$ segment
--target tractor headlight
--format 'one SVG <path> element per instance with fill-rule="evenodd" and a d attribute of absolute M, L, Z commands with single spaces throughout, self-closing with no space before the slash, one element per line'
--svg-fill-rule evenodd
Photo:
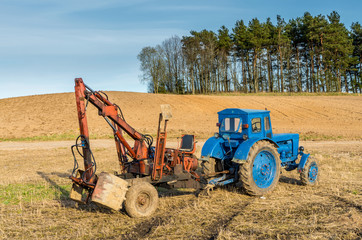
<path fill-rule="evenodd" d="M 247 134 L 244 134 L 243 136 L 243 140 L 247 140 L 248 138 Z"/>
<path fill-rule="evenodd" d="M 220 137 L 219 133 L 216 132 L 214 135 L 215 138 L 219 138 Z"/>

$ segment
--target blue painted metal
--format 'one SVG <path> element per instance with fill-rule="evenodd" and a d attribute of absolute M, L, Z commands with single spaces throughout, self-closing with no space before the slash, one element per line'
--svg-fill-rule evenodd
<path fill-rule="evenodd" d="M 234 182 L 237 180 L 234 178 L 232 178 L 221 182 L 217 182 L 216 185 L 221 186 L 223 186 Z"/>
<path fill-rule="evenodd" d="M 247 139 L 247 140 L 242 142 L 239 146 L 235 152 L 234 156 L 233 157 L 232 161 L 236 163 L 242 163 L 246 161 L 247 159 L 248 154 L 250 149 L 256 142 L 260 140 L 261 139 L 255 138 L 251 138 L 253 139 Z"/>
<path fill-rule="evenodd" d="M 284 133 L 282 134 L 275 134 L 273 135 L 273 139 L 279 146 L 277 150 L 280 155 L 281 163 L 285 162 L 294 161 L 296 160 L 298 156 L 299 138 L 299 134 L 296 134 Z"/>
<path fill-rule="evenodd" d="M 232 178 L 226 179 L 231 176 L 228 176 L 230 175 L 225 174 L 221 177 L 215 178 L 208 181 L 208 184 L 222 186 L 232 183 L 236 181 L 236 178 Z"/>
<path fill-rule="evenodd" d="M 219 134 L 222 135 L 227 133 L 230 137 L 230 139 L 242 139 L 242 137 L 245 133 L 249 138 L 257 138 L 266 137 L 265 131 L 255 132 L 252 131 L 251 127 L 251 123 L 252 119 L 256 118 L 260 118 L 262 119 L 265 117 L 269 117 L 270 111 L 260 110 L 248 109 L 244 109 L 228 108 L 230 109 L 225 109 L 219 112 L 218 113 L 218 119 L 220 124 L 222 124 L 225 118 L 237 118 L 241 119 L 241 123 L 239 123 L 239 126 L 238 131 L 232 132 L 228 132 L 222 131 L 222 128 L 219 129 Z M 241 124 L 249 124 L 249 128 L 243 129 L 242 128 L 240 132 L 240 127 L 243 125 Z M 263 126 L 262 128 L 264 129 L 264 121 L 261 121 L 261 122 Z"/>
<path fill-rule="evenodd" d="M 256 157 L 254 161 L 253 166 L 252 172 L 254 181 L 256 185 L 260 188 L 268 188 L 272 183 L 275 177 L 276 173 L 276 160 L 274 156 L 268 151 L 261 151 Z"/>
<path fill-rule="evenodd" d="M 202 159 L 206 159 L 212 157 L 220 160 L 225 170 L 236 168 L 236 173 L 239 165 L 246 161 L 250 150 L 255 143 L 262 140 L 268 141 L 275 145 L 280 156 L 282 166 L 288 171 L 296 169 L 300 170 L 303 169 L 310 154 L 298 153 L 299 141 L 299 134 L 273 134 L 270 116 L 270 111 L 247 109 L 228 108 L 218 112 L 218 122 L 220 126 L 218 136 L 209 138 L 204 145 L 201 152 Z M 276 168 L 276 161 L 271 153 L 263 151 L 257 155 L 255 162 L 256 164 L 253 169 L 253 176 L 257 185 L 262 188 L 267 188 L 272 183 Z M 228 174 L 211 180 L 210 184 L 214 184 L 222 185 L 234 182 L 238 179 L 238 174 Z M 296 162 L 299 154 L 302 156 L 298 165 Z M 258 127 L 253 129 L 253 124 Z M 247 123 L 248 127 L 245 127 Z"/>
<path fill-rule="evenodd" d="M 232 108 L 228 108 L 218 112 L 219 117 L 221 115 L 228 115 L 226 116 L 235 115 L 240 116 L 240 115 L 257 114 L 263 113 L 264 114 L 268 114 L 271 112 L 267 110 L 248 109 L 246 109 Z"/>
<path fill-rule="evenodd" d="M 299 163 L 297 171 L 300 172 L 303 170 L 307 161 L 309 156 L 311 155 L 309 154 L 307 154 L 301 153 L 301 159 Z"/>
<path fill-rule="evenodd" d="M 270 139 L 266 138 L 260 138 L 262 139 L 256 138 L 250 138 L 252 139 L 248 139 L 245 141 L 241 142 L 237 149 L 236 150 L 234 155 L 232 161 L 236 163 L 242 163 L 246 161 L 251 147 L 258 141 L 262 140 L 266 140 L 270 142 L 276 146 L 277 148 L 278 146 L 279 145 Z"/>
<path fill-rule="evenodd" d="M 225 173 L 222 177 L 215 178 L 208 181 L 209 184 L 215 185 L 219 182 L 225 180 L 227 176 Z"/>
<path fill-rule="evenodd" d="M 237 148 L 239 146 L 240 142 L 241 141 L 226 139 L 228 140 L 224 143 L 225 145 L 225 147 Z"/>
<path fill-rule="evenodd" d="M 210 137 L 205 143 L 202 148 L 201 155 L 202 158 L 206 158 L 211 157 L 221 159 L 223 159 L 225 154 L 225 151 L 222 145 L 225 141 L 224 139 L 219 137 L 220 138 Z"/>
<path fill-rule="evenodd" d="M 284 167 L 286 171 L 291 171 L 297 168 L 298 166 L 298 164 L 294 161 L 289 161 L 291 162 L 286 162 L 282 163 L 284 162 L 281 163 L 282 167 Z"/>

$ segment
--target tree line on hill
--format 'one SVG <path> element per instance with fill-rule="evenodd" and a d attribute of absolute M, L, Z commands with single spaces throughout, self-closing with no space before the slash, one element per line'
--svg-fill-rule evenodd
<path fill-rule="evenodd" d="M 143 48 L 138 56 L 142 72 L 141 81 L 147 84 L 149 92 L 185 94 L 229 92 L 345 92 L 361 93 L 362 83 L 362 28 L 358 22 L 353 22 L 349 31 L 340 20 L 340 15 L 335 11 L 326 16 L 322 15 L 314 16 L 307 12 L 301 17 L 286 21 L 278 15 L 276 25 L 268 18 L 264 23 L 255 18 L 246 25 L 243 20 L 237 21 L 231 32 L 223 25 L 216 33 L 206 29 L 199 32 L 191 31 L 189 36 L 178 37 L 174 36 L 154 47 L 148 46 Z"/>

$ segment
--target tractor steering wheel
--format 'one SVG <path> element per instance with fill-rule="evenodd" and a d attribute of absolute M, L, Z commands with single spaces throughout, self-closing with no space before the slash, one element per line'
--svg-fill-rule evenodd
<path fill-rule="evenodd" d="M 257 122 L 256 122 L 252 124 L 252 131 L 254 132 L 258 130 L 257 125 L 256 127 Z"/>

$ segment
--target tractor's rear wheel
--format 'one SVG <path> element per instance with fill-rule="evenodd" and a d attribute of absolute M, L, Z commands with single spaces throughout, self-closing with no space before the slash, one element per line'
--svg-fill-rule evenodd
<path fill-rule="evenodd" d="M 266 194 L 272 191 L 276 186 L 279 180 L 280 174 L 281 164 L 279 155 L 276 149 L 270 142 L 266 141 L 259 141 L 254 144 L 251 148 L 249 152 L 248 157 L 246 162 L 240 165 L 239 170 L 239 178 L 245 191 L 250 195 L 257 196 L 261 196 Z"/>
<path fill-rule="evenodd" d="M 303 185 L 311 185 L 309 186 L 316 185 L 318 182 L 318 167 L 317 163 L 314 159 L 313 157 L 309 157 L 303 169 L 300 174 L 300 178 Z"/>
<path fill-rule="evenodd" d="M 219 159 L 211 158 L 211 157 L 207 160 L 209 161 L 203 161 L 201 164 L 202 169 L 202 173 L 206 175 L 205 176 L 215 175 L 216 172 L 218 172 L 222 171 L 222 164 L 220 160 Z"/>
<path fill-rule="evenodd" d="M 154 186 L 147 182 L 140 182 L 130 187 L 126 194 L 125 207 L 126 212 L 129 216 L 138 218 L 139 217 L 145 217 L 149 216 L 153 214 L 157 208 L 158 204 L 158 193 Z"/>
<path fill-rule="evenodd" d="M 208 161 L 203 161 L 201 164 L 202 169 L 202 173 L 206 175 L 204 176 L 207 176 L 213 173 L 215 173 L 215 167 L 216 163 L 215 158 L 209 158 Z"/>

